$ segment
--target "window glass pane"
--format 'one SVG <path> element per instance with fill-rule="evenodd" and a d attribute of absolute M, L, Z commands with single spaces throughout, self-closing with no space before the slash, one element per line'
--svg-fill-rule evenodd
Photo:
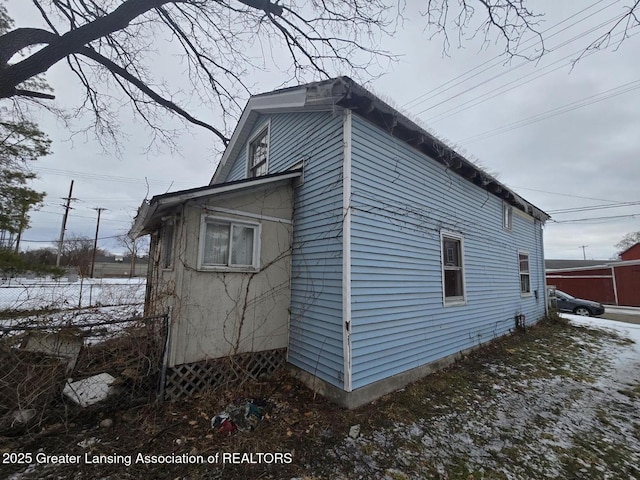
<path fill-rule="evenodd" d="M 207 223 L 206 227 L 203 257 L 203 264 L 208 265 L 227 265 L 228 261 L 229 231 L 230 225 L 221 224 Z"/>
<path fill-rule="evenodd" d="M 461 266 L 460 257 L 460 241 L 455 239 L 443 238 L 443 264 L 446 266 L 454 266 L 459 267 Z"/>
<path fill-rule="evenodd" d="M 462 274 L 462 270 L 445 270 L 444 275 L 445 283 L 444 281 L 445 294 L 445 298 L 454 297 L 463 297 L 463 289 Z"/>
<path fill-rule="evenodd" d="M 268 163 L 264 162 L 263 163 L 256 167 L 254 171 L 256 176 L 266 175 L 267 173 L 267 164 Z"/>
<path fill-rule="evenodd" d="M 267 161 L 266 163 L 268 152 L 268 130 L 264 130 L 256 139 L 251 142 L 249 149 L 249 154 L 250 176 L 254 177 L 267 174 Z"/>
<path fill-rule="evenodd" d="M 170 268 L 172 265 L 173 253 L 174 223 L 167 223 L 164 225 L 163 246 L 162 244 L 163 254 L 163 268 Z"/>
<path fill-rule="evenodd" d="M 519 254 L 519 264 L 520 272 L 523 273 L 529 273 L 529 256 L 526 254 Z"/>
<path fill-rule="evenodd" d="M 521 286 L 521 292 L 524 293 L 530 293 L 530 276 L 528 275 L 522 275 L 520 276 Z"/>
<path fill-rule="evenodd" d="M 234 225 L 232 228 L 232 243 L 231 264 L 247 266 L 253 264 L 253 253 L 254 231 L 254 227 L 249 227 Z"/>

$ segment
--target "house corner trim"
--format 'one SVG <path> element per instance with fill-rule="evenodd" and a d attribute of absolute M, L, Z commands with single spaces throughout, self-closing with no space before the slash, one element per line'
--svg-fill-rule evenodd
<path fill-rule="evenodd" d="M 345 108 L 343 119 L 343 198 L 342 218 L 343 226 L 342 232 L 343 244 L 342 293 L 343 311 L 343 349 L 344 371 L 344 389 L 347 393 L 352 391 L 352 363 L 351 328 L 351 212 L 351 172 L 352 150 L 352 111 Z"/>

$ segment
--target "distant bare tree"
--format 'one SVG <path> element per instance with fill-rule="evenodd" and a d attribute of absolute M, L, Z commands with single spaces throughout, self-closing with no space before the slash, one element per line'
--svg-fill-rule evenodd
<path fill-rule="evenodd" d="M 63 265 L 78 268 L 78 273 L 82 276 L 88 276 L 91 271 L 91 264 L 93 255 L 94 239 L 84 236 L 71 234 L 66 237 L 63 245 L 62 258 Z M 98 248 L 97 255 L 110 255 L 108 251 Z"/>
<path fill-rule="evenodd" d="M 129 275 L 131 277 L 136 276 L 135 267 L 136 258 L 138 258 L 149 254 L 150 240 L 150 236 L 147 235 L 133 239 L 126 234 L 128 233 L 124 233 L 116 237 L 116 240 L 119 245 L 123 247 L 130 258 L 131 264 Z"/>
<path fill-rule="evenodd" d="M 619 259 L 620 254 L 632 246 L 640 242 L 640 231 L 635 232 L 627 233 L 615 246 L 617 250 L 617 255 Z"/>

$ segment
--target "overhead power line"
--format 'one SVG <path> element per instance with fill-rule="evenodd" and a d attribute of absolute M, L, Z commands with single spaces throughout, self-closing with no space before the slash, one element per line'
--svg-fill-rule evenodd
<path fill-rule="evenodd" d="M 630 214 L 626 215 L 611 216 L 595 217 L 591 217 L 575 219 L 563 220 L 558 221 L 552 220 L 547 224 L 549 225 L 568 224 L 572 223 L 593 222 L 597 222 L 605 220 L 617 220 L 625 218 L 635 218 L 640 217 L 640 214 Z M 603 223 L 608 223 L 606 222 L 600 222 Z"/>
<path fill-rule="evenodd" d="M 112 222 L 125 223 L 130 224 L 132 220 L 120 220 L 107 218 L 102 220 L 102 221 L 107 222 Z M 38 210 L 37 213 L 42 213 L 61 216 L 65 214 L 59 212 L 55 212 L 42 210 Z M 75 215 L 74 213 L 73 218 L 75 218 L 94 219 L 95 217 L 86 216 L 80 215 Z"/>
<path fill-rule="evenodd" d="M 568 66 L 572 65 L 574 57 L 582 52 L 577 50 L 542 68 L 528 73 L 513 80 L 496 87 L 490 95 L 483 93 L 424 120 L 428 124 L 436 123 L 460 114 L 486 102 L 530 83 Z M 630 38 L 639 34 L 640 32 L 629 35 L 623 32 L 619 32 L 611 37 L 612 41 L 620 37 Z M 596 53 L 596 50 L 591 50 L 582 56 L 585 58 Z"/>
<path fill-rule="evenodd" d="M 512 188 L 516 190 L 525 190 L 549 194 L 574 198 L 592 200 L 596 201 L 600 201 L 614 203 L 619 203 L 619 200 L 612 200 L 590 197 L 582 196 L 564 193 L 554 192 L 523 187 L 513 186 Z"/>
<path fill-rule="evenodd" d="M 177 182 L 165 179 L 162 180 L 156 179 L 128 177 L 116 176 L 79 171 L 64 170 L 38 166 L 33 169 L 35 173 L 47 174 L 65 176 L 71 176 L 100 181 L 114 182 L 130 184 L 145 184 L 147 181 L 156 184 L 169 186 L 174 185 L 183 185 L 188 186 L 193 184 L 186 182 Z"/>
<path fill-rule="evenodd" d="M 529 60 L 523 60 L 523 61 L 511 67 L 507 70 L 501 72 L 481 82 L 471 86 L 464 90 L 458 92 L 420 111 L 415 115 L 420 115 L 452 100 L 459 99 L 461 95 L 465 94 L 506 75 L 518 69 L 531 64 Z M 560 50 L 561 49 L 610 23 L 623 17 L 623 15 L 618 15 L 611 18 L 569 39 L 549 49 L 549 53 Z M 490 70 L 494 66 L 490 66 L 480 72 L 481 73 Z M 449 90 L 449 88 L 442 92 Z"/>
<path fill-rule="evenodd" d="M 579 212 L 598 210 L 602 209 L 617 208 L 632 206 L 640 205 L 640 201 L 634 201 L 632 202 L 620 202 L 615 204 L 601 205 L 590 206 L 582 207 L 569 208 L 556 210 L 554 211 L 552 210 L 546 213 L 557 215 L 558 214 L 574 213 Z"/>
<path fill-rule="evenodd" d="M 640 88 L 640 79 L 607 90 L 569 103 L 540 113 L 515 122 L 509 123 L 466 138 L 459 141 L 458 143 L 469 143 L 490 138 L 494 136 L 499 135 L 560 115 L 621 95 Z"/>
<path fill-rule="evenodd" d="M 502 53 L 490 59 L 488 62 L 484 62 L 444 83 L 437 87 L 428 91 L 423 94 L 404 104 L 402 108 L 414 108 L 418 105 L 427 101 L 470 80 L 491 69 L 504 64 L 504 59 Z M 547 33 L 592 8 L 604 0 L 599 0 L 587 7 L 561 21 L 542 31 L 541 34 Z M 594 12 L 551 35 L 546 36 L 547 39 L 551 38 L 582 22 L 619 2 L 617 0 Z M 525 44 L 538 39 L 537 35 L 524 41 L 521 44 Z M 524 52 L 536 46 L 533 45 L 522 50 Z M 477 71 L 479 68 L 481 70 L 465 79 L 470 74 Z M 529 63 L 530 62 L 523 62 L 517 66 Z M 562 46 L 557 46 L 553 49 L 558 49 Z M 621 17 L 618 15 L 611 20 Z"/>
<path fill-rule="evenodd" d="M 23 242 L 34 243 L 44 243 L 55 244 L 59 242 L 56 240 L 36 240 L 30 239 L 32 240 L 26 239 L 28 240 L 22 240 Z M 111 235 L 107 236 L 102 236 L 97 239 L 99 240 L 103 240 L 116 239 L 122 237 L 122 235 Z M 77 239 L 73 238 L 71 239 L 64 239 L 63 242 L 64 243 L 77 241 Z"/>

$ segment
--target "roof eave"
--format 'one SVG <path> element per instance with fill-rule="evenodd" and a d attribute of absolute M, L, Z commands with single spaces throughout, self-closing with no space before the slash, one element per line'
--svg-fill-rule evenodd
<path fill-rule="evenodd" d="M 543 223 L 551 218 L 548 214 L 523 198 L 450 147 L 446 144 L 348 77 L 343 76 L 332 79 L 295 87 L 287 88 L 251 97 L 245 108 L 227 148 L 211 180 L 210 186 L 226 177 L 232 165 L 231 159 L 235 157 L 242 147 L 240 139 L 247 135 L 259 114 L 300 109 L 316 109 L 320 106 L 331 104 L 335 107 L 349 108 L 353 111 L 464 178 Z"/>
<path fill-rule="evenodd" d="M 251 179 L 247 179 L 184 190 L 155 196 L 149 201 L 144 201 L 139 209 L 133 225 L 128 234 L 132 239 L 152 232 L 157 221 L 157 214 L 189 201 L 215 195 L 219 195 L 247 190 L 282 182 L 290 181 L 302 176 L 302 168 Z"/>

